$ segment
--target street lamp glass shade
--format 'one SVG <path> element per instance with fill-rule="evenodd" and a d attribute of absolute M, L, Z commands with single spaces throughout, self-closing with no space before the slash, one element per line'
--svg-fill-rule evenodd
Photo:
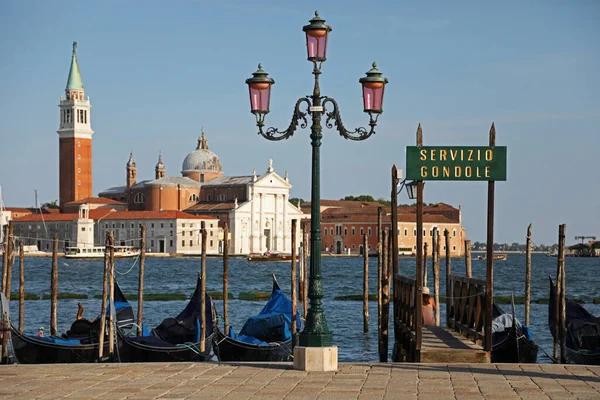
<path fill-rule="evenodd" d="M 303 31 L 305 32 L 306 36 L 307 50 L 308 60 L 314 62 L 322 62 L 326 60 L 326 53 L 328 34 L 331 30 L 330 26 L 326 25 L 324 20 L 319 17 L 318 12 L 315 12 L 315 17 L 309 21 L 311 23 L 303 27 Z"/>
<path fill-rule="evenodd" d="M 388 82 L 387 78 L 383 77 L 381 72 L 377 68 L 376 63 L 373 63 L 373 68 L 366 73 L 367 76 L 360 79 L 359 80 L 363 88 L 363 93 L 364 111 L 370 113 L 374 113 L 378 114 L 382 112 L 383 99 L 385 86 Z"/>
<path fill-rule="evenodd" d="M 268 76 L 268 75 L 262 68 L 260 63 L 257 71 L 253 73 L 253 77 L 245 80 L 249 87 L 249 91 L 251 107 L 251 113 L 256 114 L 265 114 L 269 113 L 270 93 L 271 87 L 274 83 L 274 80 Z"/>
<path fill-rule="evenodd" d="M 417 183 L 416 181 L 412 181 L 405 184 L 405 185 L 409 199 L 416 199 L 417 195 Z"/>

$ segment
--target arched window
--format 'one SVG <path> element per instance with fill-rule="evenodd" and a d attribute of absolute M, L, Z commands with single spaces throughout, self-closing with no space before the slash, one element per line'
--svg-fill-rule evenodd
<path fill-rule="evenodd" d="M 194 193 L 190 195 L 189 200 L 191 202 L 197 202 L 198 200 L 198 196 Z"/>
<path fill-rule="evenodd" d="M 137 193 L 134 198 L 134 203 L 139 204 L 140 204 L 144 203 L 145 197 L 143 193 Z"/>

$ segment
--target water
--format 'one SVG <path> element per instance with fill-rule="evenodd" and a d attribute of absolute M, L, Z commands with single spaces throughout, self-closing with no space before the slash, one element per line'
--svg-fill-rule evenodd
<path fill-rule="evenodd" d="M 334 344 L 339 346 L 339 361 L 377 361 L 377 302 L 372 300 L 369 305 L 370 321 L 368 334 L 362 333 L 362 301 L 335 301 L 336 296 L 362 293 L 363 259 L 358 257 L 322 257 L 324 292 L 324 303 L 328 325 L 334 333 Z M 59 262 L 59 293 L 87 294 L 88 300 L 58 300 L 58 332 L 66 332 L 76 315 L 78 301 L 85 307 L 84 318 L 93 319 L 100 310 L 100 301 L 93 296 L 102 294 L 103 260 L 69 260 L 61 258 Z M 147 258 L 145 268 L 145 293 L 184 293 L 189 296 L 193 292 L 200 263 L 200 258 Z M 269 292 L 271 288 L 271 273 L 275 273 L 283 290 L 290 295 L 290 263 L 249 263 L 243 258 L 229 258 L 229 289 L 236 298 L 241 291 L 256 291 Z M 552 349 L 552 338 L 547 327 L 547 305 L 535 303 L 536 299 L 549 297 L 548 275 L 556 276 L 556 259 L 535 253 L 532 257 L 531 326 L 535 341 L 550 354 Z M 585 300 L 585 307 L 595 315 L 600 315 L 600 304 L 591 304 L 593 299 L 600 297 L 600 258 L 566 258 L 568 296 Z M 507 260 L 495 262 L 495 295 L 508 295 L 523 296 L 525 283 L 525 255 L 510 254 Z M 50 278 L 51 258 L 25 258 L 25 292 L 41 295 L 50 294 Z M 25 304 L 25 325 L 27 333 L 35 334 L 41 325 L 49 332 L 50 300 L 27 300 Z M 174 316 L 186 305 L 188 301 L 144 301 L 144 320 L 149 327 L 157 326 L 166 316 Z M 258 314 L 265 301 L 251 301 L 229 300 L 230 323 L 238 332 L 248 316 Z M 125 275 L 117 273 L 117 279 L 124 293 L 137 293 L 138 266 L 133 259 L 117 259 L 115 269 Z M 222 291 L 222 260 L 218 258 L 207 258 L 207 291 Z M 377 258 L 369 258 L 369 286 L 371 294 L 377 292 Z M 414 277 L 415 259 L 400 259 L 400 272 Z M 485 262 L 474 259 L 472 265 L 474 278 L 485 279 Z M 452 258 L 452 271 L 464 275 L 464 260 Z M 12 292 L 18 291 L 18 259 L 16 260 L 12 283 Z M 18 301 L 11 301 L 11 313 L 14 323 L 18 324 Z M 441 268 L 440 293 L 445 294 L 445 259 Z M 428 259 L 428 284 L 433 293 L 431 260 Z M 524 320 L 524 305 L 516 305 L 517 318 Z M 541 350 L 538 362 L 549 362 Z M 445 321 L 445 305 L 441 304 L 441 320 Z M 222 301 L 216 301 L 217 311 L 222 314 Z M 390 332 L 390 355 L 393 345 L 393 332 Z M 510 305 L 502 305 L 506 312 L 510 311 Z M 136 313 L 137 301 L 131 301 Z"/>

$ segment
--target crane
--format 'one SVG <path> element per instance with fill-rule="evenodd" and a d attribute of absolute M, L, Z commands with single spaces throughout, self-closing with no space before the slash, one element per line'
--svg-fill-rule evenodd
<path fill-rule="evenodd" d="M 596 236 L 575 236 L 575 240 L 581 240 L 582 245 L 586 239 L 590 239 L 594 241 L 596 240 Z"/>

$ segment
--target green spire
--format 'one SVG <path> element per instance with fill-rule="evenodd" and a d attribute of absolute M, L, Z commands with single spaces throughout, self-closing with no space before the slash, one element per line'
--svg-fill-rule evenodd
<path fill-rule="evenodd" d="M 80 73 L 76 55 L 77 42 L 73 42 L 73 48 L 72 59 L 68 79 L 67 83 L 66 90 L 82 90 L 84 89 Z"/>

